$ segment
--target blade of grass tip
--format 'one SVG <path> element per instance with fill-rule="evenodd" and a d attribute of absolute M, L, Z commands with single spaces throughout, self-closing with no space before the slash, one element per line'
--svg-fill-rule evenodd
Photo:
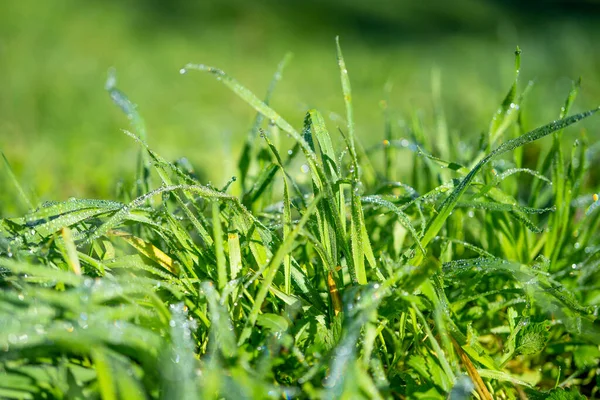
<path fill-rule="evenodd" d="M 339 36 L 337 36 L 336 39 L 337 56 L 338 64 L 340 69 L 341 77 L 342 89 L 344 97 L 345 106 L 346 110 L 346 114 L 348 133 L 350 146 L 351 146 L 350 150 L 355 153 L 354 142 L 354 126 L 352 102 L 350 81 L 344 58 L 342 52 L 340 44 Z"/>
<path fill-rule="evenodd" d="M 238 200 L 234 197 L 201 185 L 174 185 L 170 186 L 163 186 L 154 190 L 135 199 L 126 205 L 124 205 L 115 213 L 101 225 L 89 234 L 84 242 L 89 243 L 106 234 L 116 226 L 125 220 L 126 217 L 134 210 L 145 204 L 150 197 L 179 190 L 188 191 L 195 193 L 200 196 L 209 199 L 218 199 L 236 202 Z"/>
<path fill-rule="evenodd" d="M 488 143 L 487 147 L 488 152 L 495 143 L 505 131 L 516 119 L 518 115 L 519 105 L 515 100 L 520 72 L 521 56 L 521 51 L 518 46 L 515 52 L 515 79 L 508 93 L 494 116 L 490 125 Z"/>
<path fill-rule="evenodd" d="M 385 176 L 388 181 L 396 181 L 397 162 L 396 151 L 393 146 L 389 146 L 395 138 L 393 128 L 392 130 L 391 115 L 389 107 L 391 97 L 392 87 L 393 87 L 392 83 L 388 81 L 384 87 L 385 99 L 381 101 L 381 106 L 384 118 L 384 138 L 383 143 L 384 167 Z"/>
<path fill-rule="evenodd" d="M 241 85 L 238 81 L 229 76 L 223 71 L 217 68 L 201 64 L 193 64 L 189 63 L 181 70 L 183 74 L 190 70 L 196 70 L 210 73 L 216 77 L 216 79 L 224 84 L 243 100 L 251 106 L 257 111 L 276 124 L 280 128 L 291 136 L 295 141 L 299 143 L 306 155 L 316 161 L 316 156 L 301 134 L 296 130 L 284 119 L 276 112 L 261 100 L 253 93 L 245 87 Z"/>
<path fill-rule="evenodd" d="M 20 184 L 13 171 L 8 160 L 3 152 L 0 152 L 4 161 L 5 167 L 8 175 L 13 184 L 17 190 L 21 198 L 29 210 L 33 210 L 34 207 L 30 199 L 25 192 Z"/>
<path fill-rule="evenodd" d="M 351 87 L 347 69 L 340 45 L 339 36 L 336 39 L 337 56 L 346 111 L 348 135 L 345 139 L 348 146 L 352 162 L 351 168 L 353 177 L 352 184 L 351 213 L 351 244 L 354 273 L 358 284 L 367 284 L 366 272 L 364 262 L 365 255 L 373 268 L 375 261 L 367 232 L 366 231 L 364 218 L 358 185 L 360 177 L 354 137 L 354 123 Z"/>
<path fill-rule="evenodd" d="M 358 178 L 358 162 L 355 154 L 350 147 L 349 138 L 344 135 L 342 135 L 347 144 L 353 165 L 352 172 L 354 176 L 351 183 L 351 204 L 350 227 L 350 242 L 352 254 L 352 264 L 350 267 L 351 275 L 356 284 L 367 284 L 366 272 L 364 262 L 365 255 L 371 267 L 375 267 L 375 261 L 368 234 L 366 230 L 361 200 L 359 186 L 360 182 Z"/>
<path fill-rule="evenodd" d="M 253 153 L 256 136 L 263 121 L 264 117 L 262 113 L 258 112 L 255 118 L 253 125 L 248 134 L 242 153 L 238 162 L 238 167 L 240 171 L 240 182 L 244 193 L 245 190 L 245 186 L 247 174 L 248 173 Z M 269 105 L 271 97 L 278 82 L 281 80 L 284 68 L 292 58 L 292 53 L 287 53 L 278 65 L 277 69 L 270 83 L 265 97 L 263 101 L 265 105 Z M 185 73 L 185 69 L 181 69 L 182 73 Z"/>
<path fill-rule="evenodd" d="M 562 129 L 592 115 L 600 110 L 600 107 L 552 122 L 506 142 L 497 147 L 475 165 L 472 169 L 455 188 L 452 192 L 443 202 L 439 208 L 438 214 L 429 223 L 425 233 L 421 241 L 421 247 L 426 248 L 429 243 L 438 233 L 463 194 L 464 194 L 480 169 L 492 159 L 497 156 L 549 135 L 558 129 Z M 411 262 L 416 265 L 420 264 L 423 260 L 423 254 L 417 253 Z"/>
<path fill-rule="evenodd" d="M 177 168 L 150 149 L 146 142 L 145 142 L 136 135 L 126 130 L 123 130 L 124 133 L 133 139 L 145 149 L 154 162 L 155 169 L 164 185 L 168 186 L 172 186 L 173 182 L 166 170 L 165 166 L 170 167 L 178 176 L 182 177 L 186 176 Z M 208 246 L 212 246 L 212 238 L 199 220 L 189 209 L 177 192 L 172 192 L 173 195 L 188 218 L 203 240 Z M 194 204 L 194 199 L 188 192 L 184 191 L 184 195 L 191 204 Z M 197 182 L 188 182 L 192 184 Z"/>
<path fill-rule="evenodd" d="M 242 345 L 250 336 L 259 314 L 260 310 L 275 276 L 286 254 L 290 252 L 298 235 L 299 235 L 304 226 L 309 220 L 316 209 L 322 198 L 322 194 L 317 194 L 314 199 L 307 207 L 302 217 L 298 223 L 279 247 L 269 263 L 260 288 L 258 293 L 255 298 L 253 306 L 249 314 L 244 328 L 238 340 L 238 345 Z"/>
<path fill-rule="evenodd" d="M 115 69 L 110 69 L 108 75 L 105 87 L 113 102 L 120 108 L 130 121 L 135 131 L 143 141 L 147 141 L 147 134 L 144 121 L 137 110 L 137 106 L 129 100 L 125 94 L 116 88 L 117 79 Z M 136 180 L 138 191 L 138 196 L 149 191 L 149 185 L 150 163 L 147 154 L 141 150 L 138 152 L 138 168 Z"/>
<path fill-rule="evenodd" d="M 288 180 L 280 155 L 275 146 L 274 146 L 266 135 L 262 135 L 274 156 L 283 176 L 283 187 L 284 191 L 283 196 L 283 240 L 285 241 L 291 230 L 292 221 Z M 287 253 L 284 258 L 284 290 L 285 294 L 291 294 L 291 254 Z"/>
<path fill-rule="evenodd" d="M 451 159 L 449 137 L 448 130 L 442 102 L 442 82 L 440 69 L 436 67 L 432 69 L 431 76 L 431 80 L 433 100 L 433 105 L 437 131 L 437 137 L 436 144 L 441 158 L 447 159 Z M 441 173 L 445 175 L 444 180 L 450 179 L 449 171 L 446 170 Z"/>
<path fill-rule="evenodd" d="M 557 155 L 564 163 L 561 146 L 562 134 L 562 128 L 554 133 L 553 144 L 547 155 L 542 159 L 540 164 L 537 169 L 544 175 L 556 162 Z M 577 82 L 573 82 L 573 84 L 569 94 L 563 106 L 561 109 L 559 118 L 564 118 L 568 113 L 579 91 L 581 83 L 581 78 Z M 535 181 L 531 191 L 532 195 L 532 205 L 537 200 L 540 187 L 540 183 Z M 553 193 L 557 193 L 557 188 L 562 182 L 558 181 L 553 184 Z M 554 168 L 552 173 L 555 173 Z"/>

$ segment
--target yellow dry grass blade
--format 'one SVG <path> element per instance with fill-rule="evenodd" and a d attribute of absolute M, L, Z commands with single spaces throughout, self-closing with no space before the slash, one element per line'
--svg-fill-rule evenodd
<path fill-rule="evenodd" d="M 178 274 L 174 260 L 161 250 L 150 243 L 145 241 L 142 239 L 122 231 L 112 230 L 108 233 L 113 236 L 116 236 L 121 238 L 133 247 L 140 253 L 158 264 L 170 272 L 176 275 Z"/>
<path fill-rule="evenodd" d="M 67 227 L 63 227 L 61 231 L 61 235 L 64 241 L 65 257 L 70 269 L 77 275 L 81 275 L 81 268 L 76 246 L 73 239 L 71 230 Z"/>

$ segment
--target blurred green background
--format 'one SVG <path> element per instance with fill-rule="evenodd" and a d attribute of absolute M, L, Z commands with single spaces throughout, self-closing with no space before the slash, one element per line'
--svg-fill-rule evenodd
<path fill-rule="evenodd" d="M 335 114 L 344 115 L 334 39 L 339 34 L 353 87 L 357 132 L 366 145 L 383 139 L 383 120 L 380 104 L 387 81 L 393 84 L 391 99 L 394 130 L 416 110 L 421 110 L 426 123 L 433 125 L 432 70 L 441 72 L 442 102 L 450 134 L 471 137 L 487 129 L 490 120 L 515 76 L 513 51 L 518 44 L 523 51 L 522 83 L 535 78 L 536 84 L 526 103 L 526 124 L 529 129 L 556 118 L 573 79 L 583 77 L 583 87 L 574 112 L 600 104 L 600 3 L 596 1 L 458 1 L 322 0 L 195 1 L 177 0 L 9 0 L 0 3 L 0 146 L 23 185 L 41 200 L 59 200 L 74 196 L 111 198 L 119 179 L 132 180 L 135 169 L 136 144 L 121 132 L 129 123 L 103 90 L 108 69 L 115 67 L 119 86 L 137 105 L 148 126 L 150 146 L 171 161 L 186 156 L 205 178 L 219 187 L 236 172 L 235 168 L 241 147 L 255 112 L 210 76 L 201 73 L 179 74 L 180 67 L 189 62 L 219 66 L 262 98 L 279 61 L 289 51 L 295 55 L 275 93 L 272 106 L 298 128 L 308 108 L 318 108 L 335 130 Z M 0 212 L 5 215 L 20 211 L 3 166 L 0 172 Z M 598 138 L 597 120 L 588 121 L 589 135 Z"/>

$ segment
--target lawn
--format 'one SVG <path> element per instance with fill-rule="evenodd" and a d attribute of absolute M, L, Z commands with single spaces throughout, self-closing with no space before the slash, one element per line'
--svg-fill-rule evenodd
<path fill-rule="evenodd" d="M 264 1 L 253 5 L 231 0 L 220 6 L 126 2 L 86 3 L 62 0 L 54 4 L 25 1 L 2 5 L 0 67 L 8 80 L 0 96 L 0 149 L 4 154 L 0 179 L 0 398 L 194 399 L 198 398 L 577 399 L 600 397 L 600 321 L 599 151 L 598 132 L 600 90 L 594 14 L 576 11 L 545 15 L 493 2 L 459 2 L 455 8 L 424 8 L 382 2 L 371 8 L 359 2 L 309 2 L 310 13 Z"/>

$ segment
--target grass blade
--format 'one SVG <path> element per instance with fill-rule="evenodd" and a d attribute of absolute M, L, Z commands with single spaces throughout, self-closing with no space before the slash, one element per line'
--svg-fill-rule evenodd
<path fill-rule="evenodd" d="M 466 191 L 480 169 L 492 159 L 497 156 L 515 149 L 526 144 L 551 134 L 557 130 L 562 129 L 592 115 L 597 112 L 600 108 L 597 108 L 556 121 L 550 123 L 527 133 L 517 138 L 508 141 L 499 146 L 482 159 L 456 187 L 451 194 L 447 197 L 439 208 L 437 216 L 428 224 L 426 231 L 421 241 L 421 246 L 425 248 L 434 237 L 436 236 L 460 198 Z M 422 255 L 418 255 L 411 261 L 415 264 L 419 264 L 422 260 Z"/>

